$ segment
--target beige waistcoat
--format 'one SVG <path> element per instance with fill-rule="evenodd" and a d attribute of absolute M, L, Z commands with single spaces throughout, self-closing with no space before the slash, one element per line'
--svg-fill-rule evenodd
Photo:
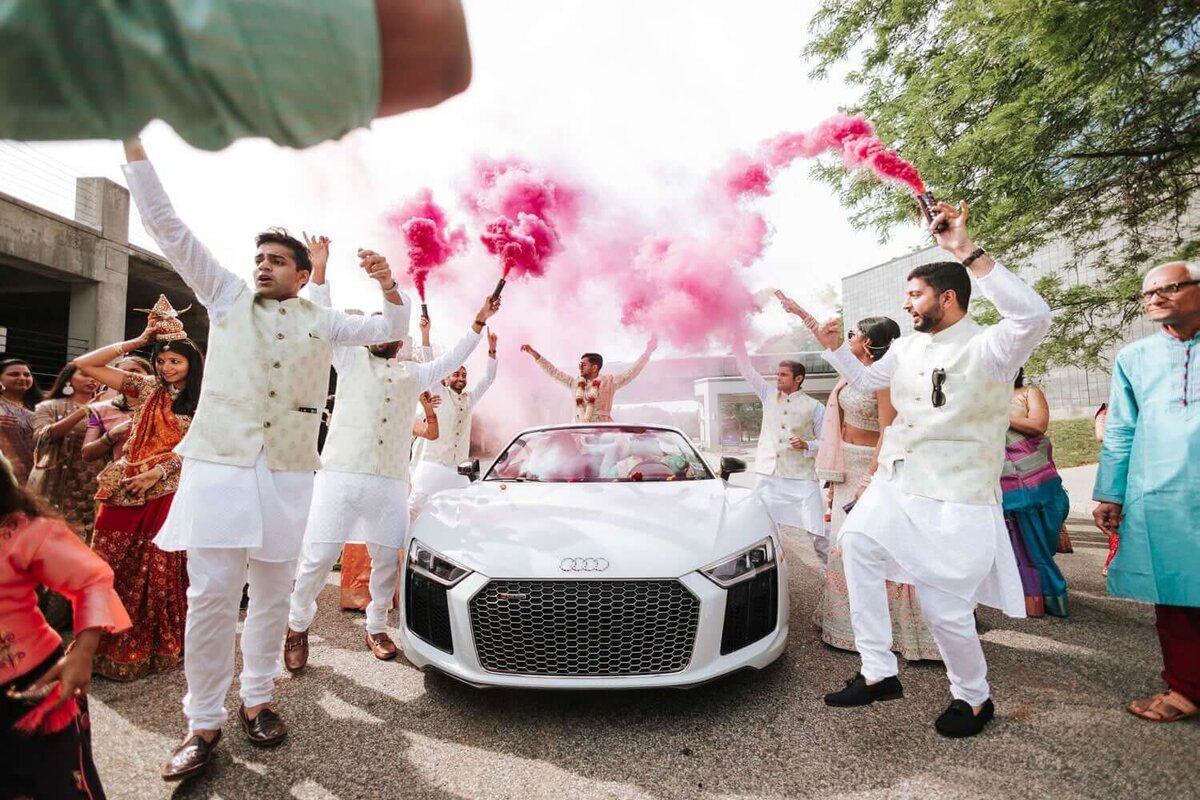
<path fill-rule="evenodd" d="M 465 390 L 460 393 L 447 389 L 442 394 L 443 402 L 438 411 L 439 421 L 439 437 L 435 440 L 427 442 L 422 460 L 450 466 L 456 466 L 469 458 L 472 410 L 472 400 L 470 390 Z"/>
<path fill-rule="evenodd" d="M 792 436 L 808 441 L 818 439 L 814 424 L 815 414 L 820 403 L 801 390 L 784 396 L 778 391 L 771 391 L 763 403 L 763 418 L 755 459 L 755 471 L 760 474 L 793 479 L 816 480 L 815 457 L 807 450 L 792 448 L 789 441 Z"/>
<path fill-rule="evenodd" d="M 338 381 L 332 420 L 321 457 L 322 469 L 340 472 L 372 474 L 409 481 L 409 451 L 412 439 L 413 411 L 418 401 L 419 391 L 416 362 L 373 357 L 366 347 L 347 348 L 339 359 Z"/>
<path fill-rule="evenodd" d="M 297 297 L 283 301 L 261 299 L 247 286 L 221 320 L 211 325 L 201 396 L 190 429 L 175 451 L 183 457 L 239 466 L 252 466 L 264 447 L 269 469 L 287 471 L 315 471 L 318 467 L 317 436 L 328 390 L 332 350 L 330 310 Z"/>

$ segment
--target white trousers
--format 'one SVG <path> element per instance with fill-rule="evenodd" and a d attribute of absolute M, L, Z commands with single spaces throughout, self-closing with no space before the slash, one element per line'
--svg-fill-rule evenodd
<path fill-rule="evenodd" d="M 187 565 L 189 581 L 184 651 L 184 667 L 188 690 L 182 703 L 190 731 L 220 729 L 227 718 L 225 700 L 233 678 L 235 638 L 243 586 L 249 582 L 249 603 L 241 639 L 243 662 L 239 693 L 243 703 L 249 707 L 270 702 L 276 677 L 280 674 L 280 656 L 287 618 L 288 600 L 295 571 L 295 561 L 264 561 L 251 557 L 248 548 L 189 548 Z"/>
<path fill-rule="evenodd" d="M 891 649 L 893 639 L 886 587 L 889 554 L 884 547 L 864 533 L 843 531 L 841 543 L 855 642 L 862 661 L 861 673 L 870 683 L 898 674 L 897 658 Z M 987 666 L 976 629 L 973 602 L 920 581 L 914 583 L 923 616 L 937 644 L 949 678 L 952 696 L 975 706 L 981 705 L 991 694 L 986 678 Z"/>
<path fill-rule="evenodd" d="M 308 631 L 317 611 L 317 598 L 342 550 L 342 544 L 305 541 L 303 546 L 288 615 L 288 627 L 297 632 Z M 400 549 L 367 541 L 366 545 L 371 559 L 371 571 L 369 585 L 371 600 L 366 609 L 366 630 L 370 635 L 386 632 L 387 613 L 392 604 L 397 584 Z"/>

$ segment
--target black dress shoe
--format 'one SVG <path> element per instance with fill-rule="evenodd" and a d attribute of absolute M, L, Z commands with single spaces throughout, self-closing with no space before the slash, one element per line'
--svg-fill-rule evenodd
<path fill-rule="evenodd" d="M 857 673 L 854 677 L 846 682 L 845 688 L 839 691 L 826 694 L 823 700 L 827 705 L 837 707 L 851 707 L 867 705 L 873 702 L 899 699 L 903 697 L 902 685 L 896 676 L 890 676 L 877 683 L 868 685 L 861 673 Z"/>
<path fill-rule="evenodd" d="M 947 709 L 935 720 L 935 728 L 939 734 L 952 738 L 960 738 L 973 736 L 979 734 L 994 715 L 994 706 L 989 697 L 982 706 L 978 714 L 974 713 L 972 706 L 965 701 L 957 699 L 953 700 Z"/>
<path fill-rule="evenodd" d="M 188 737 L 173 753 L 169 760 L 162 768 L 161 775 L 164 781 L 172 782 L 181 781 L 199 774 L 206 768 L 211 760 L 213 750 L 220 740 L 222 732 L 218 730 L 211 743 L 197 734 Z"/>
<path fill-rule="evenodd" d="M 259 747 L 271 747 L 279 744 L 287 737 L 286 727 L 278 714 L 269 708 L 262 709 L 254 719 L 249 719 L 244 704 L 239 707 L 239 717 L 247 737 L 252 745 Z"/>

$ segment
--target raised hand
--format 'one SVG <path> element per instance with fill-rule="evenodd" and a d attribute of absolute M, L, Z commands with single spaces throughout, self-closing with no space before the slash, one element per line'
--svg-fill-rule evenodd
<path fill-rule="evenodd" d="M 497 349 L 498 335 L 492 331 L 489 326 L 487 334 L 489 355 L 494 355 Z"/>
<path fill-rule="evenodd" d="M 528 344 L 523 344 L 520 349 L 521 352 L 527 353 L 533 357 L 533 358 L 538 359 L 541 357 L 539 353 L 532 346 Z"/>
<path fill-rule="evenodd" d="M 488 296 L 484 302 L 476 316 L 476 320 L 485 321 L 491 317 L 500 309 L 501 303 L 501 299 L 497 297 Z"/>
<path fill-rule="evenodd" d="M 310 256 L 315 272 L 323 276 L 328 263 L 331 238 L 321 235 L 310 236 L 307 232 L 303 232 L 304 241 L 309 251 Z"/>
<path fill-rule="evenodd" d="M 420 393 L 419 399 L 426 417 L 434 415 L 436 409 L 441 403 L 441 397 L 428 391 Z"/>
<path fill-rule="evenodd" d="M 384 291 L 393 291 L 396 287 L 396 282 L 386 258 L 372 250 L 359 249 L 357 253 L 360 259 L 360 267 L 366 271 L 369 277 L 378 282 Z"/>
<path fill-rule="evenodd" d="M 965 258 L 975 249 L 975 245 L 971 240 L 966 225 L 969 214 L 969 208 L 965 201 L 960 201 L 956 207 L 945 201 L 939 201 L 932 207 L 933 217 L 928 228 L 940 247 L 961 260 Z M 947 226 L 944 231 L 938 232 L 937 228 L 944 221 Z"/>

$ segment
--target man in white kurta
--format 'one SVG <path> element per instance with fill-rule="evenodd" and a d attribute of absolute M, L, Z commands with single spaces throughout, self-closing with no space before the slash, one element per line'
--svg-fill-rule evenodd
<path fill-rule="evenodd" d="M 421 442 L 414 455 L 413 488 L 410 505 L 410 515 L 414 520 L 434 494 L 439 492 L 469 485 L 469 478 L 458 473 L 458 465 L 469 459 L 473 410 L 496 379 L 498 367 L 495 338 L 489 334 L 489 349 L 485 376 L 471 389 L 467 389 L 467 369 L 461 365 L 436 388 L 442 401 L 439 410 L 439 437 L 435 440 Z M 432 352 L 427 346 L 421 349 L 421 359 L 426 360 L 432 359 Z"/>
<path fill-rule="evenodd" d="M 412 442 L 412 412 L 421 393 L 431 389 L 465 361 L 480 341 L 483 325 L 500 302 L 488 299 L 481 308 L 472 327 L 449 352 L 426 363 L 399 360 L 400 342 L 370 347 L 334 347 L 333 362 L 338 378 L 333 415 L 315 482 L 312 505 L 291 600 L 285 649 L 285 663 L 291 672 L 303 668 L 308 658 L 307 632 L 317 611 L 317 598 L 346 541 L 365 542 L 371 558 L 370 601 L 366 610 L 366 645 L 379 659 L 393 659 L 397 651 L 385 628 L 397 581 L 400 552 L 408 529 L 409 453 Z M 309 295 L 318 305 L 331 306 L 330 289 L 318 267 Z"/>
<path fill-rule="evenodd" d="M 166 551 L 187 550 L 189 582 L 184 667 L 188 688 L 183 704 L 190 732 L 162 771 L 165 780 L 182 780 L 206 768 L 226 717 L 225 698 L 233 678 L 234 646 L 243 584 L 249 583 L 249 604 L 241 639 L 242 663 L 239 718 L 252 745 L 277 745 L 286 735 L 285 725 L 269 706 L 279 666 L 280 644 L 318 460 L 317 433 L 327 391 L 332 348 L 398 340 L 407 330 L 410 305 L 397 289 L 385 259 L 368 251 L 360 251 L 363 265 L 386 291 L 382 317 L 355 317 L 317 306 L 297 296 L 312 268 L 305 247 L 279 230 L 260 235 L 252 288 L 222 265 L 178 218 L 140 144 L 129 143 L 125 176 L 145 226 L 172 266 L 208 309 L 210 324 L 205 380 L 191 428 L 176 450 L 184 458 L 181 478 L 170 513 L 154 543 Z"/>
<path fill-rule="evenodd" d="M 823 357 L 861 391 L 889 388 L 898 415 L 882 436 L 878 472 L 844 523 L 841 537 L 855 639 L 862 661 L 861 671 L 841 691 L 825 696 L 829 705 L 850 706 L 901 697 L 884 580 L 914 584 L 925 619 L 945 662 L 954 700 L 934 724 L 939 733 L 951 737 L 977 735 L 994 713 L 986 673 L 986 663 L 974 623 L 975 604 L 991 605 L 1014 617 L 1024 617 L 1023 593 L 1001 508 L 1000 480 L 1013 378 L 1049 329 L 1051 309 L 1030 287 L 973 244 L 966 231 L 967 207 L 940 203 L 932 228 L 940 246 L 960 261 L 921 266 L 910 273 L 904 307 L 912 316 L 915 334 L 900 338 L 883 358 L 867 367 L 852 355 L 835 320 L 819 328 L 818 337 L 828 349 Z M 965 315 L 972 288 L 967 267 L 1003 319 L 986 328 Z M 936 232 L 937 223 L 949 222 L 945 232 Z M 815 330 L 815 321 L 802 314 Z"/>
<path fill-rule="evenodd" d="M 805 374 L 803 365 L 793 361 L 781 361 L 777 367 L 776 382 L 773 386 L 755 370 L 744 346 L 739 342 L 735 347 L 735 358 L 740 373 L 762 402 L 762 421 L 755 457 L 758 495 L 777 524 L 800 529 L 808 533 L 823 570 L 828 562 L 828 537 L 824 516 L 824 502 L 815 470 L 815 460 L 826 407 L 801 389 Z"/>

